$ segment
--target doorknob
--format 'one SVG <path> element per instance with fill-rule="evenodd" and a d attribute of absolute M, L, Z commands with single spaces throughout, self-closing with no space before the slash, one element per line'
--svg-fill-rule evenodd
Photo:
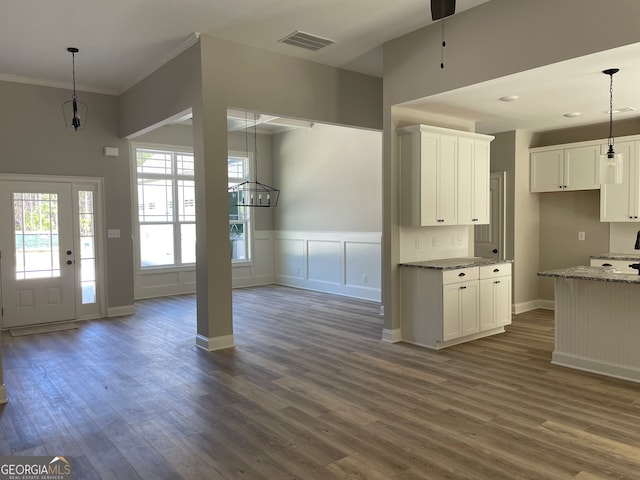
<path fill-rule="evenodd" d="M 497 254 L 498 253 L 498 249 L 494 249 L 493 248 L 492 253 Z"/>
<path fill-rule="evenodd" d="M 73 262 L 71 260 L 67 260 L 66 264 L 68 265 L 72 265 Z"/>
<path fill-rule="evenodd" d="M 73 254 L 72 253 L 72 251 L 71 250 L 67 250 L 66 254 L 69 255 Z"/>

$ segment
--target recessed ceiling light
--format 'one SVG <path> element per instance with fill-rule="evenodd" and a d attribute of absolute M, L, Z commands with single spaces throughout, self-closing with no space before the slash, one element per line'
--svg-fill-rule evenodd
<path fill-rule="evenodd" d="M 621 107 L 623 108 L 614 109 L 610 112 L 611 111 L 604 111 L 605 114 L 609 115 L 610 113 L 613 114 L 625 113 L 628 112 L 635 111 L 635 108 L 631 107 Z"/>
<path fill-rule="evenodd" d="M 581 112 L 571 112 L 563 115 L 564 116 L 568 118 L 573 118 L 577 117 L 581 115 Z"/>
<path fill-rule="evenodd" d="M 500 97 L 499 100 L 505 102 L 511 102 L 516 100 L 520 98 L 519 97 L 518 95 L 508 95 L 506 96 Z"/>

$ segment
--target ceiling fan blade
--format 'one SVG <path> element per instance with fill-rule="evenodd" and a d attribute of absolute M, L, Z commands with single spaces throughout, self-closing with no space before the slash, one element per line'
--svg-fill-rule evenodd
<path fill-rule="evenodd" d="M 455 12 L 456 0 L 431 0 L 431 6 L 432 20 L 434 21 L 453 15 Z"/>

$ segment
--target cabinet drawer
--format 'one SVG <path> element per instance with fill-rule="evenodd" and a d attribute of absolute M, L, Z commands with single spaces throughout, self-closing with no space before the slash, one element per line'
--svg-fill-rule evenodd
<path fill-rule="evenodd" d="M 479 277 L 479 271 L 478 267 L 471 267 L 467 268 L 451 270 L 444 270 L 442 274 L 443 276 L 443 284 L 448 284 L 461 282 L 473 280 L 477 280 Z"/>
<path fill-rule="evenodd" d="M 503 276 L 510 276 L 512 270 L 511 263 L 505 263 L 501 264 L 487 265 L 480 267 L 480 277 L 481 279 L 498 277 Z"/>

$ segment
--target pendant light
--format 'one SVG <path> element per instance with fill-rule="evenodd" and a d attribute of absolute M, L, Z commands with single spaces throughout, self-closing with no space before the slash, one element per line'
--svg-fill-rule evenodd
<path fill-rule="evenodd" d="M 70 47 L 66 50 L 72 54 L 73 95 L 71 99 L 66 101 L 62 105 L 63 113 L 66 127 L 74 131 L 82 130 L 85 128 L 88 111 L 88 106 L 77 99 L 75 73 L 75 54 L 79 52 L 79 49 L 74 47 Z"/>
<path fill-rule="evenodd" d="M 258 162 L 257 139 L 257 125 L 259 116 L 254 113 L 253 125 L 254 147 L 255 181 L 248 180 L 228 188 L 228 195 L 229 205 L 235 206 L 254 207 L 275 208 L 278 203 L 280 191 L 275 188 L 259 182 L 258 179 Z M 249 122 L 245 112 L 245 145 L 247 160 L 249 157 L 248 139 L 249 135 Z"/>
<path fill-rule="evenodd" d="M 613 75 L 620 70 L 617 68 L 609 68 L 602 72 L 610 77 L 609 118 L 609 125 L 608 148 L 607 153 L 600 156 L 600 184 L 618 184 L 622 183 L 622 165 L 623 159 L 621 153 L 615 153 L 614 148 L 613 125 Z"/>

